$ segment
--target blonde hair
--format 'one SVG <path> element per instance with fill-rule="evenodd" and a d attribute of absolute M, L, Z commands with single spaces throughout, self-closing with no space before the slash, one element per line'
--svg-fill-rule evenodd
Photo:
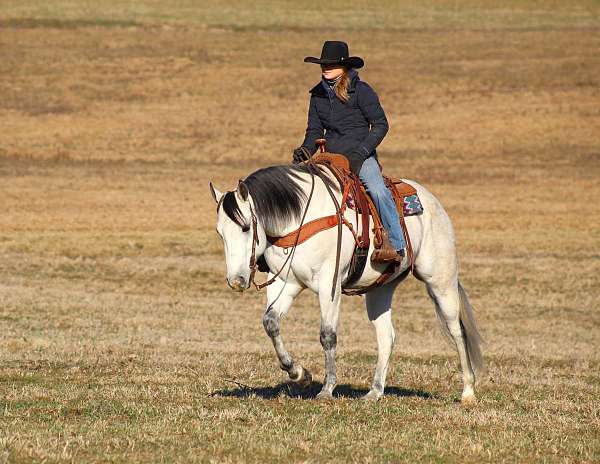
<path fill-rule="evenodd" d="M 343 74 L 341 76 L 339 80 L 334 87 L 335 94 L 344 104 L 349 100 L 348 89 L 350 83 L 350 79 L 348 73 L 348 68 L 344 68 Z"/>

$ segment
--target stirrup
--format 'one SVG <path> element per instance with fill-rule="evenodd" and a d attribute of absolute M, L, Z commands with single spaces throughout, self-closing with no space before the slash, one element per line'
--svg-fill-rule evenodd
<path fill-rule="evenodd" d="M 400 263 L 404 255 L 395 250 L 395 248 L 391 244 L 388 237 L 387 233 L 383 231 L 382 236 L 382 242 L 380 248 L 374 250 L 371 256 L 371 262 L 376 263 Z"/>

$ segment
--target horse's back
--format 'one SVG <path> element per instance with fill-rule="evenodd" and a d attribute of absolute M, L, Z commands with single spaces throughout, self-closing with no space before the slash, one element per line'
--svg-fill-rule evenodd
<path fill-rule="evenodd" d="M 419 275 L 419 272 L 428 273 L 435 264 L 436 257 L 442 255 L 452 255 L 451 259 L 455 259 L 454 244 L 454 233 L 450 219 L 441 203 L 433 193 L 421 184 L 411 179 L 398 179 L 415 188 L 423 209 L 421 214 L 404 217 L 415 260 L 415 270 Z M 379 264 L 372 264 L 369 259 L 360 280 L 357 282 L 357 286 L 366 286 L 378 279 L 385 265 Z M 406 258 L 390 281 L 405 273 L 411 265 Z M 371 240 L 375 236 L 371 230 Z"/>
<path fill-rule="evenodd" d="M 449 216 L 439 199 L 429 190 L 414 180 L 402 179 L 402 181 L 412 186 L 417 190 L 417 194 L 423 207 L 423 214 L 415 216 L 406 217 L 407 225 L 410 228 L 409 224 L 419 221 L 424 228 L 423 232 L 428 232 L 435 235 L 438 239 L 440 234 L 451 236 L 449 237 L 454 243 L 454 233 L 451 221 Z"/>
<path fill-rule="evenodd" d="M 454 231 L 450 217 L 440 201 L 432 192 L 417 182 L 410 180 L 404 181 L 416 188 L 423 207 L 423 214 L 406 218 L 407 227 L 411 238 L 415 255 L 415 273 L 421 277 L 438 277 L 434 280 L 446 280 L 455 278 L 457 270 L 457 260 Z"/>

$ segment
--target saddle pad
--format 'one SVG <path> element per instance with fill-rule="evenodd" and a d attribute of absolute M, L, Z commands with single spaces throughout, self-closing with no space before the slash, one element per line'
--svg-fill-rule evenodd
<path fill-rule="evenodd" d="M 419 198 L 417 194 L 411 194 L 403 197 L 403 216 L 410 216 L 419 215 L 423 213 L 423 207 Z M 355 202 L 352 196 L 348 195 L 346 203 L 348 207 L 354 209 L 355 207 Z"/>
<path fill-rule="evenodd" d="M 403 204 L 404 216 L 408 216 L 419 215 L 423 213 L 423 207 L 417 194 L 406 196 L 403 197 Z"/>

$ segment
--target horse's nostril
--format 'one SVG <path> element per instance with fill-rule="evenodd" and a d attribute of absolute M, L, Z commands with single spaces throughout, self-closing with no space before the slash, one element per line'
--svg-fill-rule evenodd
<path fill-rule="evenodd" d="M 228 284 L 231 289 L 238 291 L 242 291 L 246 289 L 246 281 L 244 277 L 239 276 L 237 277 L 236 277 L 230 281 L 228 279 Z"/>

